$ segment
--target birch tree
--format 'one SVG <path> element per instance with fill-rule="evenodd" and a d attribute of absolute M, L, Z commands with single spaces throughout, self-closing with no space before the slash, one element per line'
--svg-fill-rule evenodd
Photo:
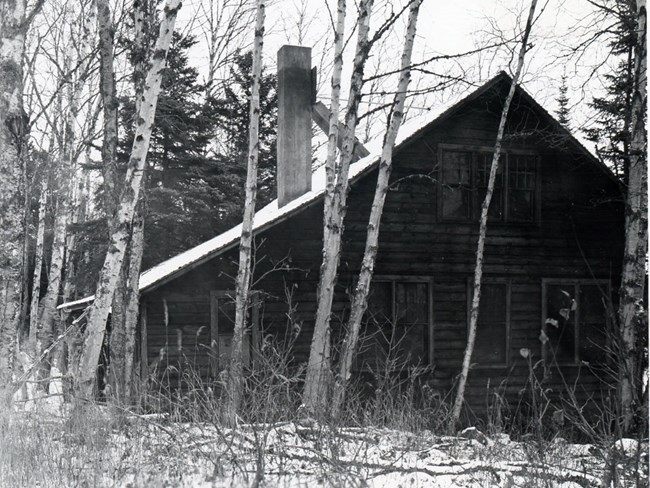
<path fill-rule="evenodd" d="M 415 0 L 410 3 L 405 42 L 400 65 L 400 76 L 391 111 L 382 149 L 381 158 L 379 164 L 377 182 L 370 215 L 363 259 L 359 276 L 352 302 L 350 314 L 347 324 L 347 329 L 339 362 L 339 370 L 335 380 L 332 404 L 332 417 L 337 419 L 345 398 L 347 383 L 350 377 L 353 359 L 356 352 L 362 319 L 367 307 L 367 300 L 374 269 L 378 249 L 380 224 L 392 169 L 392 155 L 395 143 L 403 118 L 406 96 L 410 80 L 410 67 L 419 11 L 422 0 Z"/>
<path fill-rule="evenodd" d="M 303 395 L 303 403 L 308 411 L 315 414 L 322 414 L 327 401 L 327 393 L 330 371 L 330 319 L 340 253 L 348 189 L 348 174 L 353 155 L 355 141 L 354 136 L 358 118 L 358 110 L 363 82 L 364 69 L 371 43 L 368 40 L 370 16 L 374 0 L 361 0 L 359 4 L 358 33 L 345 121 L 346 127 L 337 166 L 335 152 L 331 142 L 336 143 L 336 131 L 332 125 L 337 125 L 338 119 L 330 115 L 330 133 L 328 137 L 328 156 L 326 164 L 326 185 L 324 209 L 323 254 L 318 287 L 318 304 Z M 337 64 L 342 62 L 340 47 L 335 47 L 335 66 L 332 81 L 332 103 L 337 100 L 340 92 L 340 68 Z M 342 42 L 340 37 L 344 36 L 343 25 L 340 8 L 346 4 L 339 3 L 337 17 L 337 31 L 335 37 L 335 43 Z"/>
<path fill-rule="evenodd" d="M 0 181 L 0 401 L 10 401 L 13 355 L 21 311 L 23 283 L 24 255 L 23 238 L 24 228 L 24 214 L 22 193 L 24 181 L 24 157 L 26 149 L 26 124 L 23 107 L 23 60 L 27 30 L 31 22 L 42 6 L 44 0 L 39 0 L 29 13 L 26 0 L 0 0 L 0 173 L 2 177 Z"/>
<path fill-rule="evenodd" d="M 647 235 L 647 134 L 645 126 L 645 118 L 647 107 L 647 13 L 645 0 L 637 0 L 636 39 L 634 50 L 634 67 L 629 146 L 629 173 L 625 211 L 625 239 L 618 314 L 621 340 L 619 383 L 619 391 L 622 420 L 622 430 L 626 433 L 632 429 L 639 397 L 638 393 L 641 389 L 637 382 L 641 378 L 637 334 L 647 334 L 647 312 L 644 308 L 646 269 L 648 240 Z"/>
<path fill-rule="evenodd" d="M 139 306 L 139 282 L 144 244 L 144 200 L 141 196 L 135 208 L 135 213 L 130 230 L 130 237 L 113 300 L 111 319 L 112 327 L 109 346 L 110 355 L 108 380 L 114 398 L 128 402 L 131 394 L 136 330 Z M 137 0 L 134 4 L 134 39 L 132 55 L 134 69 L 132 80 L 134 87 L 135 113 L 139 113 L 142 101 L 145 71 L 149 56 L 150 33 L 153 26 L 152 17 L 155 10 L 150 0 Z"/>
<path fill-rule="evenodd" d="M 502 142 L 509 109 L 523 68 L 526 53 L 529 48 L 528 41 L 532 26 L 537 0 L 532 0 L 522 38 L 517 60 L 517 64 L 510 88 L 503 105 L 494 148 L 486 194 L 481 210 L 473 286 L 473 293 L 470 314 L 470 322 L 466 347 L 464 354 L 462 366 L 449 425 L 450 430 L 454 429 L 459 420 L 461 411 L 464 401 L 464 394 L 475 343 L 480 301 L 484 251 L 488 218 L 488 212 L 494 189 L 499 162 Z"/>
<path fill-rule="evenodd" d="M 239 264 L 236 287 L 236 312 L 232 343 L 227 390 L 225 417 L 226 422 L 233 424 L 240 404 L 243 381 L 243 371 L 242 356 L 244 330 L 247 326 L 246 321 L 246 315 L 248 307 L 251 276 L 253 232 L 252 230 L 255 213 L 255 206 L 257 190 L 257 177 L 259 144 L 260 84 L 264 31 L 265 9 L 265 0 L 257 0 L 256 21 L 255 25 L 251 82 L 249 138 L 245 204 L 239 251 Z"/>
<path fill-rule="evenodd" d="M 142 185 L 146 159 L 161 81 L 167 54 L 181 0 L 168 0 L 164 8 L 158 35 L 145 80 L 141 107 L 136 120 L 137 125 L 124 185 L 115 217 L 106 257 L 99 277 L 95 298 L 88 315 L 88 321 L 75 390 L 75 394 L 78 400 L 92 400 L 96 369 L 105 332 L 106 324 L 128 241 L 130 236 L 129 232 Z"/>

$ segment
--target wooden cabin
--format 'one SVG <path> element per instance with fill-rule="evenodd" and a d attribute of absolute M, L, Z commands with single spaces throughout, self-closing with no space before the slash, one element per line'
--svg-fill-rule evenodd
<path fill-rule="evenodd" d="M 606 371 L 610 342 L 608 308 L 619 286 L 624 233 L 623 203 L 616 177 L 526 92 L 517 88 L 508 119 L 498 178 L 488 225 L 478 334 L 467 391 L 467 403 L 475 412 L 483 411 L 493 391 L 514 406 L 529 381 L 529 364 L 536 365 L 535 374 L 552 395 L 561 395 L 570 384 L 580 402 L 599 397 L 611 388 Z M 378 253 L 361 350 L 354 368 L 360 373 L 382 367 L 388 356 L 410 366 L 429 366 L 424 381 L 443 394 L 452 389 L 460 369 L 466 342 L 480 208 L 485 190 L 502 104 L 512 79 L 503 72 L 463 98 L 403 126 L 394 152 L 392 180 L 382 219 Z M 173 378 L 178 368 L 189 364 L 206 378 L 215 377 L 227 364 L 234 319 L 233 301 L 238 255 L 239 226 L 148 270 L 141 276 L 141 324 L 139 336 L 143 373 L 162 372 Z M 307 363 L 316 307 L 318 278 L 321 261 L 324 181 L 323 167 L 311 173 L 311 155 L 293 147 L 278 158 L 286 160 L 293 151 L 302 166 L 303 182 L 290 170 L 289 194 L 258 211 L 255 222 L 256 260 L 250 331 L 245 342 L 247 361 L 253 361 L 257 345 L 265 335 L 280 338 L 296 334 L 292 355 L 295 364 Z M 366 146 L 367 155 L 353 164 L 338 283 L 332 312 L 333 340 L 337 341 L 349 306 L 349 296 L 360 268 L 382 141 Z M 280 71 L 280 96 L 284 80 Z"/>

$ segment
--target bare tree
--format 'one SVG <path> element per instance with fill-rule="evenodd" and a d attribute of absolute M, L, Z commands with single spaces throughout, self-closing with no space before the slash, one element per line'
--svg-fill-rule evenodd
<path fill-rule="evenodd" d="M 456 426 L 459 420 L 461 411 L 464 401 L 465 388 L 468 376 L 475 343 L 480 301 L 484 251 L 488 217 L 488 212 L 494 189 L 505 126 L 511 102 L 514 96 L 515 90 L 523 69 L 525 54 L 529 48 L 528 41 L 534 17 L 537 0 L 532 0 L 522 38 L 515 71 L 510 88 L 503 105 L 494 148 L 486 195 L 482 205 L 481 211 L 474 277 L 473 294 L 470 315 L 470 322 L 467 342 L 450 422 L 450 430 Z"/>
<path fill-rule="evenodd" d="M 0 401 L 10 401 L 14 349 L 21 311 L 23 285 L 24 257 L 23 237 L 24 227 L 24 214 L 22 192 L 24 188 L 24 157 L 26 150 L 26 123 L 23 107 L 23 60 L 27 30 L 33 19 L 43 5 L 43 0 L 39 0 L 28 13 L 26 0 L 0 0 L 0 172 L 3 176 L 0 180 Z"/>
<path fill-rule="evenodd" d="M 236 285 L 236 313 L 232 343 L 227 391 L 227 402 L 224 419 L 230 424 L 234 423 L 235 417 L 239 407 L 243 382 L 243 367 L 242 360 L 243 338 L 246 325 L 246 315 L 248 307 L 251 278 L 253 230 L 252 230 L 255 213 L 255 206 L 257 190 L 257 177 L 259 146 L 260 86 L 264 32 L 265 8 L 265 0 L 257 0 L 257 5 L 251 77 L 250 118 L 247 175 L 245 193 L 245 203 L 239 251 L 239 266 Z"/>
<path fill-rule="evenodd" d="M 75 390 L 78 400 L 91 400 L 93 391 L 96 369 L 109 313 L 125 252 L 130 237 L 129 232 L 140 193 L 159 92 L 168 49 L 170 44 L 178 11 L 180 7 L 180 0 L 168 0 L 164 8 L 158 36 L 146 77 L 141 108 L 137 116 L 135 136 L 128 165 L 124 187 L 119 203 L 105 260 L 99 278 L 94 300 L 89 312 L 85 338 Z"/>
<path fill-rule="evenodd" d="M 399 128 L 402 122 L 407 92 L 410 80 L 410 67 L 419 10 L 422 0 L 413 0 L 410 5 L 408 22 L 401 62 L 401 71 L 397 89 L 390 114 L 388 127 L 384 140 L 378 172 L 378 177 L 369 221 L 363 260 L 356 288 L 354 294 L 347 326 L 347 330 L 341 353 L 339 368 L 334 387 L 332 406 L 332 417 L 337 419 L 345 398 L 347 383 L 350 377 L 353 360 L 356 351 L 362 319 L 367 307 L 367 299 L 372 278 L 379 242 L 379 233 L 381 217 L 389 185 L 389 181 L 392 168 L 392 155 Z"/>
<path fill-rule="evenodd" d="M 354 135 L 358 118 L 358 110 L 363 82 L 363 73 L 371 44 L 368 38 L 370 17 L 374 0 L 363 0 L 359 3 L 358 34 L 345 121 L 346 127 L 337 166 L 331 141 L 336 141 L 336 134 L 329 133 L 328 154 L 326 165 L 327 182 L 325 193 L 323 241 L 323 257 L 318 288 L 318 303 L 302 402 L 310 413 L 323 414 L 327 403 L 327 393 L 330 371 L 330 319 L 340 253 L 348 189 L 348 180 L 349 168 L 352 160 L 355 141 Z M 333 74 L 332 82 L 333 102 L 335 91 L 341 88 Z M 335 48 L 335 63 L 341 54 Z M 337 122 L 330 119 L 330 131 Z M 339 16 L 337 22 L 337 29 L 341 23 L 339 3 Z M 343 31 L 337 32 L 335 36 L 343 36 Z"/>

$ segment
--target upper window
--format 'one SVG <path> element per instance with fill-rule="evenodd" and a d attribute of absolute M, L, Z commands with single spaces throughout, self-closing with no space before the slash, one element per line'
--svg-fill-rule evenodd
<path fill-rule="evenodd" d="M 445 147 L 441 151 L 442 172 L 441 211 L 442 220 L 453 221 L 470 221 L 479 219 L 483 202 L 487 191 L 493 153 L 489 151 L 454 149 Z M 537 156 L 525 154 L 509 154 L 501 153 L 494 189 L 488 216 L 492 221 L 531 222 L 535 221 L 537 177 Z"/>
<path fill-rule="evenodd" d="M 363 334 L 361 338 L 357 363 L 357 367 L 374 369 L 381 368 L 399 369 L 411 366 L 428 366 L 430 359 L 431 318 L 430 305 L 430 282 L 395 279 L 379 279 L 372 280 Z"/>
<path fill-rule="evenodd" d="M 607 330 L 610 290 L 608 281 L 580 281 L 566 282 L 547 280 L 544 284 L 544 295 L 543 311 L 544 317 L 542 341 L 544 345 L 546 358 L 549 363 L 573 364 L 582 361 L 589 362 L 601 362 L 607 355 L 609 348 L 607 342 Z"/>

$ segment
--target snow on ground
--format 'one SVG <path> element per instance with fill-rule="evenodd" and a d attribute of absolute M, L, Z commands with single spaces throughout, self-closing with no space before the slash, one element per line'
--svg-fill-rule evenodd
<path fill-rule="evenodd" d="M 431 433 L 413 434 L 394 430 L 366 428 L 345 428 L 333 433 L 329 428 L 313 423 L 309 425 L 285 423 L 240 426 L 236 431 L 198 424 L 163 427 L 150 424 L 148 428 L 159 433 L 147 448 L 158 457 L 161 451 L 156 442 L 168 445 L 172 437 L 176 447 L 166 451 L 177 453 L 161 465 L 167 467 L 160 472 L 146 471 L 131 474 L 125 481 L 125 486 L 153 486 L 164 480 L 171 480 L 167 486 L 204 487 L 254 486 L 257 473 L 262 473 L 260 480 L 261 486 L 283 487 L 352 486 L 379 488 L 408 487 L 487 487 L 546 486 L 569 488 L 601 486 L 604 462 L 601 452 L 592 446 L 569 443 L 561 439 L 546 446 L 542 453 L 530 443 L 516 442 L 504 434 L 489 437 L 481 435 L 437 436 Z M 645 466 L 642 479 L 647 485 L 647 445 L 642 453 Z M 626 449 L 638 445 L 627 438 Z M 635 457 L 636 449 L 628 454 Z"/>

